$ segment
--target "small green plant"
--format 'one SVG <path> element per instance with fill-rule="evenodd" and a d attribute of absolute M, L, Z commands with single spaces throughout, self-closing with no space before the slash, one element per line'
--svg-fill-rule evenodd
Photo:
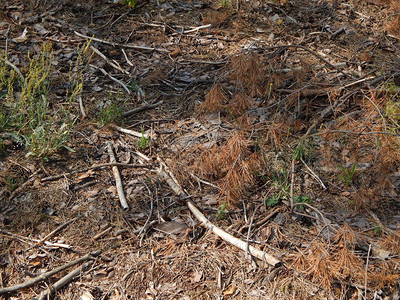
<path fill-rule="evenodd" d="M 42 157 L 46 157 L 57 151 L 64 146 L 74 123 L 71 119 L 70 110 L 72 106 L 66 107 L 62 105 L 55 106 L 49 94 L 52 72 L 53 51 L 51 43 L 44 43 L 39 53 L 33 56 L 28 52 L 29 65 L 26 72 L 23 74 L 17 69 L 11 68 L 6 54 L 0 54 L 0 129 L 7 132 L 14 137 L 18 137 L 22 142 L 28 152 L 28 156 L 33 155 Z"/>
<path fill-rule="evenodd" d="M 343 173 L 339 174 L 339 178 L 346 186 L 350 186 L 353 182 L 357 166 L 357 162 L 355 163 L 354 163 L 352 167 L 346 168 L 343 166 L 339 164 L 338 166 L 341 170 L 342 172 Z"/>
<path fill-rule="evenodd" d="M 223 203 L 220 208 L 219 210 L 218 208 L 217 215 L 217 219 L 219 220 L 224 219 L 226 215 L 229 212 L 226 209 L 226 203 Z"/>
<path fill-rule="evenodd" d="M 382 231 L 382 228 L 378 225 L 376 225 L 373 230 L 374 234 L 377 235 L 381 235 Z"/>
<path fill-rule="evenodd" d="M 103 126 L 121 119 L 122 115 L 122 107 L 114 100 L 112 100 L 105 103 L 103 102 L 99 103 L 99 109 L 98 118 L 101 125 L 102 126 Z"/>
<path fill-rule="evenodd" d="M 84 76 L 84 72 L 88 67 L 90 62 L 93 55 L 93 51 L 90 55 L 90 49 L 91 39 L 81 46 L 78 47 L 77 52 L 77 57 L 74 63 L 71 63 L 70 68 L 68 82 L 69 80 L 69 86 L 66 92 L 66 97 L 70 104 L 74 102 L 78 96 L 82 93 L 83 87 Z"/>
<path fill-rule="evenodd" d="M 141 129 L 141 133 L 142 135 L 140 140 L 137 145 L 138 149 L 143 150 L 144 150 L 148 147 L 150 140 L 150 138 L 149 137 L 145 135 L 143 126 Z"/>
<path fill-rule="evenodd" d="M 8 174 L 5 177 L 5 179 L 8 189 L 9 192 L 13 192 L 17 187 L 17 180 Z"/>
<path fill-rule="evenodd" d="M 294 203 L 305 203 L 310 204 L 312 203 L 312 199 L 307 196 L 298 195 L 294 195 Z M 299 206 L 295 206 L 301 211 L 305 210 L 303 205 L 297 205 Z"/>
<path fill-rule="evenodd" d="M 138 91 L 139 88 L 137 82 L 134 80 L 132 80 L 128 87 L 131 91 L 135 92 Z"/>
<path fill-rule="evenodd" d="M 27 157 L 32 155 L 42 157 L 46 160 L 48 156 L 62 148 L 64 148 L 71 152 L 76 152 L 69 147 L 65 145 L 69 137 L 72 126 L 71 124 L 65 123 L 58 127 L 53 123 L 51 124 L 43 123 L 43 124 L 35 128 L 33 132 L 27 137 L 27 146 L 30 151 L 26 155 Z"/>
<path fill-rule="evenodd" d="M 283 168 L 278 171 L 273 172 L 269 177 L 263 176 L 262 177 L 269 183 L 274 187 L 277 192 L 273 195 L 265 199 L 266 207 L 270 207 L 274 206 L 280 202 L 280 200 L 287 200 L 288 198 L 289 193 L 290 189 L 289 176 L 288 172 L 284 169 Z"/>
<path fill-rule="evenodd" d="M 136 4 L 136 0 L 125 0 L 121 3 L 124 5 L 128 5 L 129 7 L 134 8 Z"/>
<path fill-rule="evenodd" d="M 220 5 L 220 6 L 224 8 L 228 8 L 228 5 L 227 0 L 221 0 Z"/>
<path fill-rule="evenodd" d="M 311 142 L 303 140 L 301 140 L 297 145 L 294 150 L 293 153 L 293 159 L 298 160 L 296 161 L 302 160 L 306 160 L 310 158 L 312 154 L 313 150 L 313 147 Z"/>
<path fill-rule="evenodd" d="M 272 207 L 278 204 L 280 200 L 280 194 L 276 194 L 270 197 L 267 197 L 265 201 L 265 205 L 268 207 Z"/>

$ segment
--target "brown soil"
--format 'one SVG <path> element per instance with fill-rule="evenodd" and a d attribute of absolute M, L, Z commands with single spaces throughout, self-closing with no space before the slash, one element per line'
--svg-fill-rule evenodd
<path fill-rule="evenodd" d="M 398 4 L 382 0 L 302 1 L 160 1 L 138 2 L 135 8 L 103 1 L 2 0 L 0 4 L 0 40 L 9 60 L 23 72 L 27 68 L 28 56 L 39 52 L 43 43 L 50 40 L 54 53 L 54 71 L 49 98 L 55 111 L 66 101 L 65 89 L 71 67 L 78 57 L 77 50 L 86 40 L 77 34 L 94 37 L 91 44 L 114 63 L 114 67 L 96 53 L 84 70 L 83 103 L 87 118 L 79 117 L 67 145 L 76 152 L 62 150 L 44 159 L 26 155 L 26 148 L 4 133 L 2 137 L 4 151 L 0 161 L 0 284 L 2 288 L 24 283 L 39 275 L 90 253 L 101 251 L 91 265 L 53 295 L 54 299 L 360 299 L 399 299 L 400 271 L 400 203 L 399 198 L 400 168 L 398 103 L 400 99 L 400 24 Z M 272 267 L 229 244 L 201 225 L 185 204 L 192 200 L 208 219 L 220 228 L 279 259 L 283 263 Z M 111 124 L 101 127 L 98 120 L 100 102 L 107 103 L 112 97 L 125 112 L 144 105 L 159 104 L 113 122 L 121 127 L 151 134 L 153 138 L 145 149 L 138 149 L 139 138 L 120 132 Z M 65 173 L 111 161 L 106 148 L 111 141 L 119 162 L 146 166 L 119 167 L 129 209 L 122 210 L 111 166 L 70 174 Z M 80 264 L 52 275 L 33 285 L 2 296 L 6 299 L 33 299 Z M 156 171 L 163 161 L 184 191 L 179 196 Z M 129 86 L 134 82 L 140 89 L 129 94 L 117 83 L 101 72 L 99 67 Z M 302 161 L 294 155 L 297 145 L 303 145 Z M 26 27 L 28 31 L 25 41 L 11 40 L 19 37 Z M 346 176 L 356 163 L 355 172 L 346 183 Z M 129 45 L 149 47 L 153 49 L 137 49 Z M 307 204 L 290 206 L 296 200 Z M 76 102 L 76 116 L 82 114 Z M 55 180 L 48 177 L 67 174 Z M 151 160 L 138 155 L 138 150 Z"/>

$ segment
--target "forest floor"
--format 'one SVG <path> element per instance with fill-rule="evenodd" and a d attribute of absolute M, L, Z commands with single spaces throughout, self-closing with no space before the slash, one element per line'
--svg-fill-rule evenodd
<path fill-rule="evenodd" d="M 6 299 L 232 299 L 399 299 L 400 283 L 400 4 L 382 0 L 367 0 L 197 1 L 139 1 L 133 9 L 126 4 L 101 1 L 1 0 L 0 7 L 0 296 Z M 221 239 L 218 228 L 242 241 L 242 250 L 232 243 L 232 237 Z M 207 222 L 193 209 L 194 205 L 211 223 Z M 123 190 L 117 188 L 119 172 Z M 112 164 L 112 152 L 118 164 Z"/>

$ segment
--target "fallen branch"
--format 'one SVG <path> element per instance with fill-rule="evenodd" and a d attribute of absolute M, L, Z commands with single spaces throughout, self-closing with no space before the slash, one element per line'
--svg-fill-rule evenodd
<path fill-rule="evenodd" d="M 114 176 L 116 182 L 116 186 L 118 195 L 121 205 L 125 210 L 129 209 L 129 206 L 126 199 L 123 189 L 121 177 L 117 166 L 113 166 L 112 168 Z M 108 155 L 109 153 L 111 163 L 116 163 L 116 159 L 112 148 L 112 143 L 108 141 L 107 145 Z"/>
<path fill-rule="evenodd" d="M 266 253 L 231 235 L 220 228 L 211 223 L 196 207 L 193 202 L 189 199 L 186 204 L 190 210 L 201 223 L 205 227 L 209 229 L 214 233 L 227 242 L 237 247 L 246 252 L 247 251 L 252 255 L 257 258 L 275 267 L 281 265 L 280 261 L 274 257 Z M 161 165 L 157 172 L 168 184 L 175 193 L 180 196 L 188 198 L 183 189 L 179 184 L 167 167 L 166 164 L 159 160 Z M 167 171 L 170 175 L 165 172 Z"/>
<path fill-rule="evenodd" d="M 245 252 L 247 248 L 247 243 L 233 236 L 211 223 L 195 206 L 191 201 L 187 201 L 187 206 L 196 217 L 203 225 L 205 227 L 209 229 L 224 240 L 229 243 L 239 248 Z M 266 262 L 274 267 L 278 267 L 281 263 L 278 259 L 248 244 L 248 252 L 255 257 Z"/>
<path fill-rule="evenodd" d="M 96 256 L 98 256 L 101 252 L 102 251 L 96 251 L 86 255 L 73 261 L 52 270 L 44 273 L 32 279 L 21 284 L 16 285 L 0 289 L 0 295 L 2 295 L 8 293 L 15 292 L 21 289 L 27 288 L 32 286 L 39 282 L 40 282 L 48 278 L 53 275 L 58 273 L 70 267 L 78 264 L 88 260 L 94 260 Z"/>
<path fill-rule="evenodd" d="M 90 46 L 90 49 L 102 58 L 111 66 L 117 70 L 128 75 L 129 73 L 129 72 L 123 69 L 119 66 L 113 62 L 109 59 L 102 53 L 96 48 L 92 46 Z"/>
<path fill-rule="evenodd" d="M 77 98 L 79 105 L 80 110 L 82 115 L 82 118 L 85 119 L 87 117 L 84 107 L 83 103 L 82 98 L 83 97 L 79 96 Z"/>
<path fill-rule="evenodd" d="M 44 292 L 43 291 L 38 299 L 39 300 L 43 300 L 50 299 L 53 294 L 64 286 L 66 285 L 73 280 L 76 276 L 80 275 L 83 271 L 85 271 L 95 262 L 91 261 L 90 261 L 75 269 L 66 275 L 56 282 L 49 288 Z"/>
<path fill-rule="evenodd" d="M 44 237 L 45 238 L 40 239 L 34 246 L 29 249 L 31 249 L 35 247 L 39 246 L 43 244 L 50 238 L 63 229 L 73 222 L 79 218 L 74 218 L 62 224 L 55 229 Z"/>

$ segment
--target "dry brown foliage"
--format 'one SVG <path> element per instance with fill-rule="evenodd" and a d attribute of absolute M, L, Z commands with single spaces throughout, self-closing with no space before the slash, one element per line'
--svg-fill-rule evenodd
<path fill-rule="evenodd" d="M 245 113 L 252 105 L 252 99 L 249 97 L 243 94 L 236 94 L 230 102 L 229 107 L 230 112 L 235 116 L 239 116 Z"/>
<path fill-rule="evenodd" d="M 333 240 L 334 242 L 332 246 L 322 242 L 316 242 L 303 253 L 299 252 L 295 257 L 292 263 L 292 266 L 313 282 L 331 291 L 333 281 L 351 280 L 356 281 L 361 280 L 363 273 L 362 266 L 364 262 L 354 254 L 355 232 L 354 234 L 347 224 L 338 231 Z"/>
<path fill-rule="evenodd" d="M 149 71 L 145 77 L 141 79 L 141 84 L 144 85 L 153 84 L 157 83 L 161 80 L 165 79 L 166 75 L 166 71 L 164 67 L 159 67 L 155 69 L 150 71 Z"/>
<path fill-rule="evenodd" d="M 400 232 L 394 232 L 398 234 L 388 234 L 384 240 L 380 242 L 380 246 L 384 249 L 391 251 L 392 254 L 400 255 Z"/>
<path fill-rule="evenodd" d="M 388 31 L 393 34 L 399 37 L 400 37 L 400 5 L 399 1 L 397 1 L 393 0 L 391 3 L 391 7 L 393 11 L 392 19 L 389 24 L 388 27 Z"/>
<path fill-rule="evenodd" d="M 223 110 L 225 106 L 225 102 L 227 101 L 227 97 L 224 93 L 220 84 L 215 84 L 212 88 L 206 95 L 205 97 L 205 101 L 199 106 L 198 111 L 198 112 L 202 113 L 206 113 L 219 112 Z"/>
<path fill-rule="evenodd" d="M 258 153 L 252 153 L 249 146 L 252 142 L 241 133 L 235 133 L 227 142 L 220 146 L 216 146 L 201 155 L 195 165 L 195 171 L 201 174 L 201 176 L 206 177 L 210 180 L 218 180 L 218 184 L 221 188 L 220 197 L 229 204 L 235 204 L 244 195 L 246 188 L 255 178 L 256 172 L 260 170 L 263 162 L 261 155 Z"/>
<path fill-rule="evenodd" d="M 266 78 L 266 75 L 262 67 L 265 64 L 263 64 L 259 55 L 250 53 L 232 57 L 229 67 L 228 66 L 230 78 L 235 81 L 244 88 L 248 90 L 251 97 L 264 94 L 265 90 L 264 82 Z"/>

